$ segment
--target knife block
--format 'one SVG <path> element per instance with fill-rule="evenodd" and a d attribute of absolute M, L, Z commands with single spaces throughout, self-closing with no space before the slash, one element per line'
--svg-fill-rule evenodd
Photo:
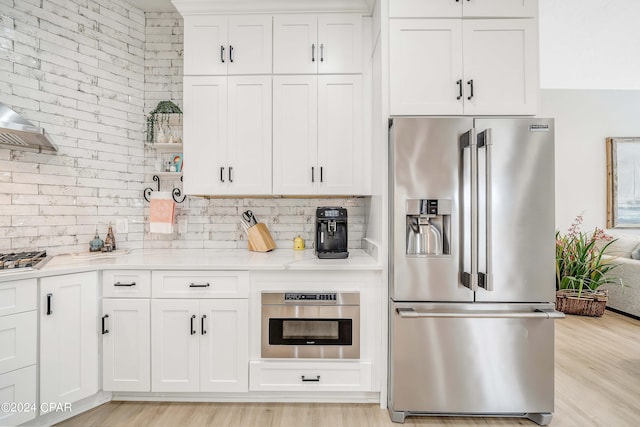
<path fill-rule="evenodd" d="M 247 232 L 248 236 L 248 248 L 250 251 L 263 252 L 268 252 L 276 248 L 276 245 L 272 238 L 268 229 L 264 223 L 259 223 L 249 228 Z"/>

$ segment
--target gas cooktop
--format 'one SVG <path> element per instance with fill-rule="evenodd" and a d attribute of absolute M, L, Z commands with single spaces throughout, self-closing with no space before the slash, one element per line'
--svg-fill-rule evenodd
<path fill-rule="evenodd" d="M 14 253 L 0 254 L 0 272 L 16 271 L 16 269 L 21 269 L 21 271 L 27 270 L 31 270 L 35 268 L 40 268 L 48 260 L 46 251 L 29 251 L 27 252 L 18 252 Z"/>

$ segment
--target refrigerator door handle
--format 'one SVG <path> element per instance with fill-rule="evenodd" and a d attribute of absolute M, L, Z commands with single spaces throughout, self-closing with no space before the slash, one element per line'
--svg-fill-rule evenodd
<path fill-rule="evenodd" d="M 485 181 L 484 185 L 485 191 L 485 248 L 485 260 L 486 264 L 484 273 L 478 272 L 478 278 L 479 286 L 488 291 L 493 291 L 492 258 L 492 184 L 491 176 L 492 170 L 492 130 L 489 128 L 477 134 L 477 145 L 478 149 L 485 148 Z"/>
<path fill-rule="evenodd" d="M 565 318 L 565 313 L 554 310 L 550 311 L 538 310 L 525 312 L 475 311 L 440 312 L 420 312 L 416 311 L 412 308 L 397 308 L 396 311 L 401 318 L 532 318 L 555 319 L 560 319 Z"/>
<path fill-rule="evenodd" d="M 461 276 L 461 281 L 464 286 L 470 289 L 474 292 L 478 290 L 478 244 L 477 240 L 478 230 L 478 183 L 477 160 L 477 141 L 475 129 L 471 129 L 460 137 L 460 144 L 462 151 L 469 148 L 470 152 L 469 170 L 470 174 L 470 184 L 469 205 L 470 209 L 466 207 L 464 199 L 462 205 L 463 206 L 462 213 L 464 224 L 470 223 L 470 229 L 468 232 L 463 226 L 463 261 L 466 257 L 467 243 L 469 243 L 470 257 L 470 272 L 464 271 L 464 260 Z M 462 153 L 462 162 L 464 170 L 464 153 Z"/>

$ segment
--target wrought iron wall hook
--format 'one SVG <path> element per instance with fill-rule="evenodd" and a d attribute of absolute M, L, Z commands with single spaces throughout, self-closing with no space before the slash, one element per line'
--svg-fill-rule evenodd
<path fill-rule="evenodd" d="M 154 175 L 153 178 L 154 181 L 157 182 L 157 190 L 150 187 L 145 188 L 143 192 L 143 196 L 146 201 L 150 202 L 151 193 L 155 191 L 160 191 L 160 178 L 158 175 Z M 186 195 L 183 195 L 181 189 L 174 187 L 171 192 L 173 200 L 177 203 L 182 203 L 186 200 Z M 183 176 L 181 176 L 179 181 L 183 182 Z M 180 200 L 177 199 L 182 196 Z"/>
<path fill-rule="evenodd" d="M 184 195 L 182 195 L 182 193 L 180 189 L 176 187 L 174 187 L 172 191 L 172 196 L 173 200 L 177 203 L 183 203 L 186 198 L 186 194 Z M 183 176 L 181 176 L 180 179 L 181 182 L 183 182 Z M 180 200 L 176 199 L 180 197 L 180 196 L 182 196 L 182 199 Z"/>

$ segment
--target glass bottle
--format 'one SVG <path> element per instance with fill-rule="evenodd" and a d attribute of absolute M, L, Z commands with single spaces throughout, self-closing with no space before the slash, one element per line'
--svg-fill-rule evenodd
<path fill-rule="evenodd" d="M 96 233 L 94 239 L 90 241 L 90 252 L 97 252 L 101 251 L 104 245 L 104 242 L 100 239 L 97 228 L 96 229 Z"/>
<path fill-rule="evenodd" d="M 112 250 L 116 250 L 116 242 L 114 234 L 112 229 L 112 225 L 109 225 L 106 240 L 109 241 L 111 244 L 111 248 Z"/>

